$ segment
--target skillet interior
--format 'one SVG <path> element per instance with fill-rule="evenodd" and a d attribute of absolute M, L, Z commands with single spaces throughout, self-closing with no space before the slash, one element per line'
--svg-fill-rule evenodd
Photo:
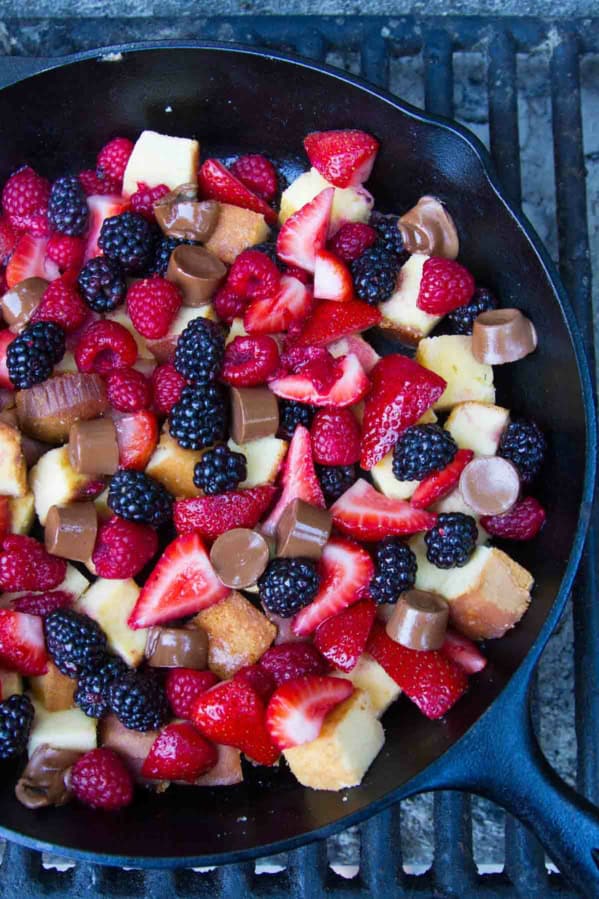
<path fill-rule="evenodd" d="M 381 138 L 381 150 L 370 184 L 378 209 L 404 211 L 427 191 L 445 200 L 458 225 L 463 260 L 480 282 L 496 290 L 504 305 L 517 305 L 534 320 L 540 333 L 540 346 L 535 355 L 497 373 L 499 402 L 535 419 L 549 435 L 549 453 L 538 495 L 548 509 L 548 523 L 539 539 L 509 551 L 535 574 L 537 584 L 532 607 L 516 631 L 487 649 L 491 663 L 472 691 L 443 722 L 430 723 L 402 700 L 384 717 L 387 743 L 360 788 L 333 795 L 302 789 L 285 770 L 249 770 L 245 784 L 215 792 L 173 788 L 161 797 L 146 796 L 116 815 L 101 815 L 74 804 L 64 808 L 31 814 L 14 799 L 12 771 L 6 771 L 0 786 L 0 825 L 31 844 L 60 846 L 71 853 L 97 853 L 106 863 L 145 858 L 148 863 L 188 858 L 225 861 L 222 852 L 251 853 L 337 823 L 397 789 L 409 794 L 409 782 L 456 741 L 499 694 L 536 639 L 558 593 L 576 533 L 585 471 L 585 413 L 583 391 L 571 334 L 554 286 L 538 253 L 489 180 L 476 147 L 452 128 L 425 120 L 421 114 L 317 69 L 229 48 L 157 49 L 129 54 L 116 63 L 89 59 L 44 73 L 0 92 L 0 121 L 4 123 L 0 151 L 0 181 L 25 160 L 50 177 L 91 165 L 99 146 L 117 133 L 134 137 L 144 128 L 201 138 L 203 151 L 264 151 L 284 161 L 289 171 L 296 169 L 304 135 L 311 130 L 359 126 Z"/>

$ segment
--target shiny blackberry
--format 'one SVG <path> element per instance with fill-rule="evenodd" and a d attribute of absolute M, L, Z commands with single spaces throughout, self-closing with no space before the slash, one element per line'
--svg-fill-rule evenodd
<path fill-rule="evenodd" d="M 171 519 L 173 498 L 163 485 L 141 471 L 127 470 L 120 470 L 115 473 L 110 480 L 107 503 L 110 510 L 120 517 L 130 521 L 148 524 L 157 528 Z"/>
<path fill-rule="evenodd" d="M 498 454 L 512 462 L 518 468 L 523 484 L 528 484 L 536 478 L 543 462 L 547 446 L 545 437 L 534 421 L 521 419 L 517 419 L 510 422 L 503 433 L 499 445 Z"/>
<path fill-rule="evenodd" d="M 78 286 L 85 303 L 94 311 L 100 313 L 110 312 L 125 300 L 127 290 L 125 278 L 118 263 L 104 256 L 99 256 L 89 260 L 82 269 L 77 280 Z"/>
<path fill-rule="evenodd" d="M 154 251 L 154 232 L 151 224 L 141 215 L 130 212 L 125 212 L 115 216 L 107 218 L 103 223 L 98 241 L 98 245 L 105 255 L 121 265 L 126 274 L 139 274 L 148 270 L 151 264 Z"/>
<path fill-rule="evenodd" d="M 75 702 L 88 717 L 100 718 L 110 711 L 109 696 L 109 688 L 111 684 L 129 670 L 125 662 L 119 657 L 106 655 L 96 667 L 87 669 L 79 676 L 77 688 L 73 698 Z"/>
<path fill-rule="evenodd" d="M 376 571 L 370 583 L 370 594 L 376 603 L 396 603 L 401 593 L 413 588 L 415 583 L 417 564 L 416 556 L 407 544 L 397 537 L 387 537 L 377 545 L 375 556 Z"/>
<path fill-rule="evenodd" d="M 322 488 L 328 506 L 336 500 L 348 489 L 354 484 L 357 478 L 356 465 L 338 466 L 332 466 L 316 465 L 316 472 Z"/>
<path fill-rule="evenodd" d="M 228 414 L 228 402 L 225 390 L 219 384 L 210 384 L 206 386 L 189 386 L 184 389 L 179 400 L 173 407 L 169 415 L 169 433 L 184 449 L 199 450 L 225 440 L 227 436 Z"/>
<path fill-rule="evenodd" d="M 401 265 L 409 258 L 410 254 L 405 248 L 401 232 L 398 227 L 399 216 L 389 214 L 384 214 L 377 212 L 373 212 L 370 218 L 369 224 L 377 231 L 378 237 L 376 242 L 376 246 L 381 248 L 397 257 L 400 265 Z"/>
<path fill-rule="evenodd" d="M 195 465 L 193 479 L 195 486 L 202 490 L 207 495 L 214 495 L 236 489 L 239 483 L 245 480 L 247 476 L 247 460 L 243 453 L 234 452 L 224 445 L 220 445 L 202 455 L 201 460 Z"/>
<path fill-rule="evenodd" d="M 160 728 L 167 720 L 169 716 L 169 705 L 165 691 L 157 675 L 150 671 L 144 672 L 133 671 L 129 670 L 112 682 L 108 688 L 108 698 L 110 707 L 125 727 L 139 731 L 146 731 Z"/>
<path fill-rule="evenodd" d="M 376 305 L 388 299 L 395 290 L 397 276 L 400 266 L 399 257 L 376 244 L 364 252 L 358 259 L 351 263 L 351 269 L 356 294 L 362 300 L 372 305 Z"/>
<path fill-rule="evenodd" d="M 7 352 L 7 366 L 9 378 L 16 389 L 25 389 L 44 381 L 51 375 L 54 367 L 63 357 L 65 350 L 65 335 L 63 329 L 53 322 L 40 321 L 28 326 L 9 344 Z"/>
<path fill-rule="evenodd" d="M 392 470 L 395 477 L 399 480 L 421 480 L 431 473 L 444 469 L 454 458 L 458 449 L 457 445 L 450 432 L 434 424 L 424 424 L 410 427 L 399 437 L 393 452 Z"/>
<path fill-rule="evenodd" d="M 60 608 L 44 618 L 46 646 L 51 659 L 61 672 L 71 678 L 76 678 L 84 669 L 95 666 L 104 656 L 106 649 L 106 636 L 100 627 L 92 618 L 68 608 Z"/>
<path fill-rule="evenodd" d="M 463 566 L 467 563 L 475 548 L 478 534 L 476 522 L 473 517 L 459 512 L 439 514 L 436 525 L 425 533 L 426 554 L 428 561 L 439 568 L 446 569 Z"/>
<path fill-rule="evenodd" d="M 175 351 L 174 364 L 177 371 L 191 383 L 197 385 L 206 385 L 216 380 L 221 372 L 225 348 L 225 337 L 222 327 L 218 324 L 203 318 L 195 318 L 187 325 L 178 339 Z"/>
<path fill-rule="evenodd" d="M 292 438 L 297 426 L 302 425 L 307 428 L 311 426 L 316 410 L 314 407 L 295 401 L 294 400 L 279 400 L 279 432 L 281 437 L 288 440 Z"/>
<path fill-rule="evenodd" d="M 263 253 L 276 264 L 280 271 L 285 271 L 285 266 L 284 264 L 277 255 L 276 246 L 276 242 L 267 241 L 251 246 L 250 249 L 259 251 Z"/>
<path fill-rule="evenodd" d="M 80 236 L 84 234 L 87 228 L 89 217 L 89 210 L 85 193 L 79 179 L 75 176 L 64 176 L 55 181 L 52 185 L 48 205 L 48 217 L 51 227 L 56 231 L 71 236 Z"/>
<path fill-rule="evenodd" d="M 498 302 L 494 295 L 486 288 L 482 287 L 478 287 L 475 291 L 471 300 L 467 305 L 459 307 L 446 315 L 443 324 L 446 331 L 451 334 L 466 335 L 471 335 L 473 331 L 473 325 L 476 318 L 483 312 L 493 310 L 498 307 Z"/>
<path fill-rule="evenodd" d="M 25 695 L 19 695 L 15 694 L 0 703 L 0 760 L 5 760 L 22 754 L 26 751 L 29 736 L 34 716 L 34 710 L 31 700 Z"/>
<path fill-rule="evenodd" d="M 264 606 L 272 613 L 285 618 L 291 617 L 302 608 L 310 603 L 317 593 L 320 580 L 314 563 L 306 559 L 298 558 L 276 558 L 270 562 L 265 572 L 258 580 L 259 597 Z"/>

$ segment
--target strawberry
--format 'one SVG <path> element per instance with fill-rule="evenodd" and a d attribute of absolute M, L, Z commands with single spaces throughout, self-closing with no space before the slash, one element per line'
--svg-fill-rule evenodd
<path fill-rule="evenodd" d="M 311 164 L 326 180 L 340 188 L 358 186 L 365 182 L 370 175 L 380 143 L 371 135 L 359 130 L 347 129 L 310 133 L 304 140 L 304 146 Z"/>
<path fill-rule="evenodd" d="M 325 508 L 325 503 L 321 488 L 314 467 L 310 434 L 304 426 L 298 425 L 289 446 L 281 476 L 282 493 L 279 500 L 269 516 L 262 526 L 263 533 L 267 535 L 274 535 L 278 521 L 284 510 L 294 499 L 301 499 L 313 505 Z M 176 503 L 175 508 L 175 522 L 176 518 Z"/>
<path fill-rule="evenodd" d="M 427 530 L 434 526 L 437 519 L 436 515 L 413 507 L 407 501 L 386 497 L 361 477 L 337 500 L 330 509 L 335 527 L 342 533 L 359 540 L 368 541 L 376 541 L 390 535 L 407 535 Z"/>
<path fill-rule="evenodd" d="M 351 541 L 332 537 L 325 546 L 318 567 L 320 578 L 320 588 L 314 600 L 294 617 L 292 624 L 293 631 L 298 637 L 310 634 L 323 622 L 368 595 L 368 587 L 374 572 L 374 565 L 370 556 L 364 548 Z"/>
<path fill-rule="evenodd" d="M 0 388 L 5 389 L 14 389 L 9 377 L 7 363 L 7 352 L 9 344 L 14 340 L 17 335 L 8 329 L 0 329 Z"/>
<path fill-rule="evenodd" d="M 381 359 L 371 372 L 372 389 L 366 401 L 362 427 L 362 444 L 361 467 L 368 471 L 393 448 L 400 434 L 408 427 L 416 423 L 441 395 L 445 389 L 447 383 L 438 375 L 405 356 L 393 354 Z"/>
<path fill-rule="evenodd" d="M 381 321 L 382 316 L 379 310 L 375 307 L 356 299 L 351 299 L 343 303 L 328 300 L 324 300 L 318 303 L 296 341 L 300 345 L 324 346 L 343 337 L 360 332 L 376 325 Z"/>
<path fill-rule="evenodd" d="M 366 374 L 370 373 L 381 358 L 371 345 L 359 335 L 350 335 L 341 338 L 328 345 L 328 350 L 335 358 L 353 353 L 359 360 Z"/>
<path fill-rule="evenodd" d="M 264 702 L 268 702 L 276 687 L 275 681 L 269 672 L 257 664 L 245 666 L 237 671 L 234 676 L 235 680 L 248 684 L 260 697 Z"/>
<path fill-rule="evenodd" d="M 313 297 L 311 289 L 294 277 L 284 275 L 280 278 L 280 283 L 273 296 L 263 299 L 253 300 L 246 309 L 244 313 L 244 326 L 249 335 L 275 333 L 286 330 L 295 322 L 304 320 L 308 315 L 312 307 Z"/>
<path fill-rule="evenodd" d="M 18 238 L 16 231 L 14 230 L 7 217 L 0 217 L 0 265 L 6 264 L 16 245 Z"/>
<path fill-rule="evenodd" d="M 279 757 L 278 749 L 272 744 L 266 726 L 266 712 L 264 704 L 257 693 L 249 684 L 234 679 L 218 685 L 200 695 L 192 706 L 192 720 L 196 727 L 209 739 L 220 744 L 234 746 L 242 751 L 257 763 L 265 765 L 273 765 Z"/>
<path fill-rule="evenodd" d="M 218 161 L 214 159 L 207 159 L 202 165 L 198 173 L 198 187 L 201 194 L 205 199 L 214 199 L 224 203 L 248 209 L 263 215 L 268 224 L 275 225 L 278 219 L 277 214 L 266 202 L 250 190 Z"/>
<path fill-rule="evenodd" d="M 278 687 L 269 702 L 266 715 L 266 725 L 273 743 L 281 750 L 311 742 L 319 736 L 326 716 L 336 706 L 350 697 L 354 691 L 354 686 L 349 680 L 333 677 L 312 675 L 288 682 Z"/>
<path fill-rule="evenodd" d="M 412 506 L 421 509 L 425 509 L 446 496 L 457 486 L 461 473 L 474 456 L 473 450 L 459 449 L 453 460 L 443 470 L 433 473 L 422 480 L 416 489 L 410 500 Z"/>
<path fill-rule="evenodd" d="M 174 620 L 209 607 L 225 597 L 229 591 L 218 578 L 211 565 L 204 544 L 198 534 L 189 534 L 178 537 L 167 546 L 143 587 L 129 619 L 129 626 L 136 629 Z"/>
<path fill-rule="evenodd" d="M 475 282 L 470 272 L 454 260 L 437 257 L 431 257 L 424 263 L 417 301 L 417 307 L 430 314 L 437 315 L 444 315 L 469 302 L 475 290 Z"/>
<path fill-rule="evenodd" d="M 158 424 L 155 414 L 147 410 L 142 410 L 134 413 L 126 414 L 113 413 L 112 417 L 115 425 L 119 450 L 119 463 L 122 468 L 138 470 L 144 470 L 158 442 L 159 436 Z"/>
<path fill-rule="evenodd" d="M 274 685 L 279 686 L 285 682 L 309 675 L 325 675 L 328 670 L 328 665 L 313 644 L 308 642 L 289 642 L 270 647 L 261 657 L 258 666 L 271 677 Z"/>
<path fill-rule="evenodd" d="M 445 639 L 440 651 L 443 655 L 452 660 L 468 674 L 473 674 L 485 669 L 488 660 L 484 657 L 475 643 L 463 635 L 449 629 L 446 634 Z"/>
<path fill-rule="evenodd" d="M 385 670 L 401 689 L 427 718 L 436 719 L 445 715 L 467 690 L 468 679 L 464 670 L 447 657 L 440 651 L 418 651 L 407 648 L 391 640 L 383 628 L 375 623 L 366 650 Z"/>
<path fill-rule="evenodd" d="M 298 267 L 310 272 L 315 272 L 316 256 L 319 251 L 324 249 L 328 231 L 334 194 L 334 188 L 326 188 L 287 219 L 280 230 L 277 240 L 277 254 L 286 264 Z"/>
<path fill-rule="evenodd" d="M 45 256 L 48 243 L 48 238 L 33 237 L 26 233 L 22 235 L 19 239 L 6 269 L 6 279 L 7 287 L 11 288 L 26 278 L 39 277 L 49 281 L 56 279 L 60 274 L 57 264 Z"/>
<path fill-rule="evenodd" d="M 506 539 L 523 541 L 532 539 L 538 534 L 546 519 L 546 512 L 539 502 L 534 497 L 525 497 L 507 512 L 499 515 L 481 517 L 481 524 L 484 529 L 494 536 Z"/>
<path fill-rule="evenodd" d="M 251 488 L 226 492 L 218 495 L 176 500 L 172 517 L 178 534 L 185 534 L 196 532 L 207 539 L 213 540 L 221 534 L 233 528 L 254 528 L 272 502 L 277 489 L 273 485 L 265 484 Z"/>
<path fill-rule="evenodd" d="M 41 617 L 6 609 L 0 609 L 0 665 L 28 676 L 44 674 L 47 669 L 47 657 Z"/>
<path fill-rule="evenodd" d="M 319 390 L 319 385 L 311 376 L 310 366 L 306 366 L 300 373 L 279 377 L 269 383 L 270 388 L 277 396 L 315 406 L 331 406 L 341 408 L 352 405 L 362 399 L 368 392 L 370 383 L 357 357 L 351 354 L 332 363 L 331 369 L 336 375 L 334 382 L 325 391 Z"/>
<path fill-rule="evenodd" d="M 165 689 L 172 710 L 175 716 L 185 719 L 190 719 L 192 703 L 198 695 L 218 683 L 218 677 L 212 672 L 208 670 L 198 670 L 186 668 L 174 668 L 167 671 L 165 682 Z"/>
<path fill-rule="evenodd" d="M 4 540 L 11 531 L 12 515 L 11 511 L 10 498 L 6 496 L 0 496 L 0 547 Z"/>
<path fill-rule="evenodd" d="M 356 418 L 352 411 L 348 409 L 335 409 L 323 408 L 316 413 L 311 426 L 311 435 L 314 460 L 318 463 L 324 465 L 351 465 L 357 462 L 360 456 L 360 428 Z"/>
<path fill-rule="evenodd" d="M 351 273 L 343 261 L 333 253 L 325 249 L 317 251 L 314 272 L 314 294 L 315 298 L 341 302 L 351 299 L 354 293 Z"/>
<path fill-rule="evenodd" d="M 89 212 L 89 224 L 84 261 L 86 262 L 91 258 L 102 254 L 97 242 L 104 220 L 120 214 L 129 208 L 129 201 L 123 197 L 112 194 L 113 195 L 98 195 L 88 196 L 87 201 Z"/>
<path fill-rule="evenodd" d="M 207 741 L 191 724 L 184 722 L 168 724 L 153 742 L 149 752 L 142 764 L 141 773 L 143 778 L 162 780 L 174 780 L 192 783 L 199 777 L 215 766 L 218 758 L 218 752 L 215 746 Z"/>
<path fill-rule="evenodd" d="M 350 672 L 354 668 L 365 649 L 376 613 L 376 607 L 373 601 L 369 599 L 364 599 L 342 611 L 333 617 L 329 618 L 319 625 L 314 635 L 314 644 L 319 651 L 331 664 L 345 672 Z"/>

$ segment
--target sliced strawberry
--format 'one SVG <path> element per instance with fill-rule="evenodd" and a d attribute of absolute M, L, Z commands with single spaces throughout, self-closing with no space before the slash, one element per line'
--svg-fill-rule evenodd
<path fill-rule="evenodd" d="M 350 697 L 354 691 L 353 684 L 348 680 L 342 678 L 313 675 L 288 682 L 277 688 L 268 705 L 266 717 L 266 725 L 273 743 L 281 750 L 311 742 L 319 736 L 326 716 L 336 706 Z"/>
<path fill-rule="evenodd" d="M 324 346 L 343 337 L 363 331 L 378 324 L 381 320 L 382 316 L 379 310 L 375 307 L 356 299 L 351 299 L 343 303 L 327 300 L 319 302 L 296 341 L 298 345 Z"/>
<path fill-rule="evenodd" d="M 436 719 L 445 715 L 467 690 L 468 679 L 464 670 L 448 658 L 440 651 L 418 651 L 407 648 L 391 640 L 383 628 L 375 623 L 367 647 L 367 652 L 384 668 L 386 672 L 427 718 Z"/>
<path fill-rule="evenodd" d="M 10 502 L 10 498 L 6 496 L 0 496 L 0 545 L 2 544 L 5 538 L 11 531 L 12 518 Z"/>
<path fill-rule="evenodd" d="M 158 442 L 159 436 L 158 422 L 155 414 L 147 410 L 142 410 L 135 413 L 123 414 L 116 413 L 112 415 L 116 429 L 119 452 L 119 463 L 122 468 L 138 470 L 144 470 Z"/>
<path fill-rule="evenodd" d="M 282 493 L 276 505 L 262 526 L 263 533 L 267 535 L 274 535 L 280 517 L 287 506 L 295 499 L 301 499 L 313 505 L 325 508 L 325 503 L 320 484 L 315 472 L 312 454 L 312 448 L 310 435 L 306 428 L 300 425 L 296 429 L 290 443 L 281 476 Z"/>
<path fill-rule="evenodd" d="M 48 238 L 33 237 L 26 233 L 20 237 L 8 264 L 5 272 L 7 287 L 12 288 L 22 280 L 32 277 L 39 277 L 51 282 L 60 276 L 59 267 L 51 260 L 46 257 L 46 249 L 48 242 Z"/>
<path fill-rule="evenodd" d="M 419 419 L 439 398 L 447 385 L 444 379 L 403 355 L 393 354 L 381 359 L 371 373 L 372 389 L 366 401 L 363 422 L 361 467 L 368 471 L 393 448 L 400 434 Z"/>
<path fill-rule="evenodd" d="M 314 459 L 319 465 L 351 465 L 357 462 L 360 456 L 360 427 L 354 413 L 349 409 L 337 409 L 325 408 L 319 410 L 314 417 L 311 427 L 311 435 Z"/>
<path fill-rule="evenodd" d="M 207 199 L 214 199 L 221 202 L 248 209 L 263 215 L 268 224 L 277 224 L 277 213 L 263 200 L 251 191 L 217 160 L 208 158 L 202 165 L 198 173 L 198 187 L 203 197 Z"/>
<path fill-rule="evenodd" d="M 174 620 L 192 614 L 213 605 L 225 597 L 229 592 L 214 572 L 202 540 L 198 534 L 189 534 L 178 537 L 167 546 L 143 587 L 128 621 L 130 627 L 136 629 Z"/>
<path fill-rule="evenodd" d="M 444 642 L 440 650 L 442 654 L 453 661 L 459 666 L 468 674 L 474 674 L 484 669 L 487 664 L 487 659 L 480 651 L 477 645 L 468 638 L 452 630 L 448 630 L 446 634 Z"/>
<path fill-rule="evenodd" d="M 352 405 L 360 400 L 367 394 L 370 387 L 370 382 L 356 356 L 351 354 L 336 361 L 336 379 L 330 388 L 325 391 L 321 391 L 310 376 L 309 368 L 303 369 L 301 373 L 284 376 L 271 381 L 269 385 L 271 390 L 278 396 L 316 406 L 330 406 L 340 408 Z"/>
<path fill-rule="evenodd" d="M 295 266 L 310 272 L 315 272 L 316 254 L 325 247 L 329 225 L 334 194 L 334 188 L 326 188 L 287 219 L 281 229 L 277 239 L 277 254 L 288 265 Z"/>
<path fill-rule="evenodd" d="M 327 350 L 336 358 L 350 354 L 356 355 L 360 362 L 366 374 L 370 374 L 373 369 L 381 357 L 367 341 L 359 335 L 353 334 L 339 339 L 328 345 Z"/>
<path fill-rule="evenodd" d="M 9 344 L 14 340 L 17 335 L 8 329 L 2 329 L 0 332 L 0 388 L 7 389 L 14 389 L 9 377 L 7 363 L 7 353 Z"/>
<path fill-rule="evenodd" d="M 313 297 L 311 289 L 294 277 L 282 275 L 279 286 L 274 296 L 264 299 L 253 300 L 244 312 L 244 327 L 249 334 L 271 334 L 287 330 L 295 322 L 300 322 L 308 316 L 313 302 Z"/>
<path fill-rule="evenodd" d="M 28 676 L 45 674 L 47 668 L 47 656 L 42 621 L 41 617 L 6 609 L 0 609 L 0 665 Z"/>
<path fill-rule="evenodd" d="M 323 675 L 327 673 L 329 667 L 314 645 L 308 642 L 289 642 L 270 647 L 263 655 L 258 663 L 259 667 L 267 673 L 277 687 L 288 681 L 309 675 Z"/>
<path fill-rule="evenodd" d="M 337 500 L 330 509 L 335 527 L 342 533 L 359 540 L 368 541 L 375 541 L 390 535 L 407 535 L 427 530 L 434 526 L 437 519 L 437 515 L 413 507 L 407 501 L 386 497 L 361 477 Z"/>
<path fill-rule="evenodd" d="M 351 299 L 354 293 L 352 276 L 347 266 L 338 256 L 326 249 L 321 249 L 316 255 L 314 274 L 314 294 L 315 298 L 341 302 Z"/>
<path fill-rule="evenodd" d="M 319 563 L 320 585 L 319 590 L 314 600 L 294 617 L 292 625 L 293 631 L 297 636 L 304 636 L 311 633 L 324 621 L 368 595 L 369 584 L 374 572 L 374 565 L 370 556 L 364 548 L 348 540 L 332 537 L 325 546 Z"/>
<path fill-rule="evenodd" d="M 234 528 L 254 528 L 272 502 L 276 493 L 276 487 L 267 484 L 241 490 L 231 491 L 217 495 L 177 500 L 174 505 L 173 520 L 178 533 L 183 534 L 195 532 L 212 541 L 221 534 Z"/>
<path fill-rule="evenodd" d="M 345 672 L 350 672 L 354 668 L 365 649 L 376 613 L 376 607 L 373 601 L 369 599 L 364 599 L 323 622 L 317 629 L 314 635 L 314 644 L 321 654 L 332 664 L 337 668 Z"/>
<path fill-rule="evenodd" d="M 96 256 L 101 255 L 101 251 L 97 243 L 103 223 L 106 219 L 120 214 L 129 208 L 129 201 L 122 196 L 114 195 L 94 195 L 86 197 L 89 210 L 89 226 L 84 257 L 85 262 Z"/>
<path fill-rule="evenodd" d="M 168 724 L 154 741 L 143 763 L 141 770 L 142 777 L 151 779 L 184 781 L 191 783 L 215 766 L 218 758 L 218 752 L 215 746 L 207 741 L 191 724 L 184 722 Z"/>
<path fill-rule="evenodd" d="M 462 471 L 474 456 L 473 450 L 459 449 L 452 462 L 442 470 L 429 475 L 421 481 L 411 498 L 410 502 L 415 508 L 424 509 L 448 495 L 458 484 Z"/>
<path fill-rule="evenodd" d="M 379 143 L 371 134 L 358 130 L 349 129 L 309 133 L 304 140 L 304 146 L 311 164 L 326 180 L 340 188 L 358 186 L 368 180 L 379 148 Z"/>

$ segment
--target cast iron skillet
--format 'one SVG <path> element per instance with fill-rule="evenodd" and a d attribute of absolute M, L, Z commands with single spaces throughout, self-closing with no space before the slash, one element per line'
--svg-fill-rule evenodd
<path fill-rule="evenodd" d="M 14 799 L 12 770 L 4 773 L 0 787 L 0 833 L 27 845 L 109 864 L 163 867 L 235 862 L 300 845 L 365 819 L 400 798 L 431 788 L 465 788 L 496 800 L 532 828 L 560 868 L 580 890 L 599 895 L 599 874 L 591 850 L 599 845 L 599 814 L 555 775 L 541 755 L 531 729 L 526 699 L 530 674 L 563 609 L 582 550 L 594 484 L 596 447 L 595 420 L 589 374 L 573 313 L 551 263 L 529 225 L 505 202 L 485 150 L 471 134 L 448 122 L 434 119 L 361 81 L 333 69 L 291 58 L 227 45 L 189 44 L 112 47 L 118 57 L 89 52 L 0 91 L 0 122 L 4 123 L 0 153 L 0 181 L 26 160 L 51 177 L 89 166 L 102 143 L 119 133 L 134 137 L 144 128 L 201 139 L 204 152 L 266 151 L 297 171 L 303 136 L 311 130 L 359 126 L 381 138 L 381 151 L 369 185 L 380 208 L 404 212 L 424 193 L 433 193 L 446 202 L 459 227 L 462 261 L 508 305 L 518 306 L 535 321 L 540 333 L 540 347 L 532 357 L 497 372 L 499 402 L 534 418 L 551 437 L 540 497 L 548 511 L 548 522 L 539 539 L 509 551 L 536 575 L 534 600 L 522 623 L 502 640 L 488 644 L 489 668 L 474 680 L 471 691 L 442 722 L 430 723 L 408 701 L 401 701 L 385 716 L 386 744 L 359 788 L 337 794 L 303 789 L 284 769 L 248 771 L 244 784 L 211 792 L 172 787 L 164 796 L 141 795 L 133 806 L 117 814 L 100 814 L 75 804 L 56 810 L 29 812 Z"/>

